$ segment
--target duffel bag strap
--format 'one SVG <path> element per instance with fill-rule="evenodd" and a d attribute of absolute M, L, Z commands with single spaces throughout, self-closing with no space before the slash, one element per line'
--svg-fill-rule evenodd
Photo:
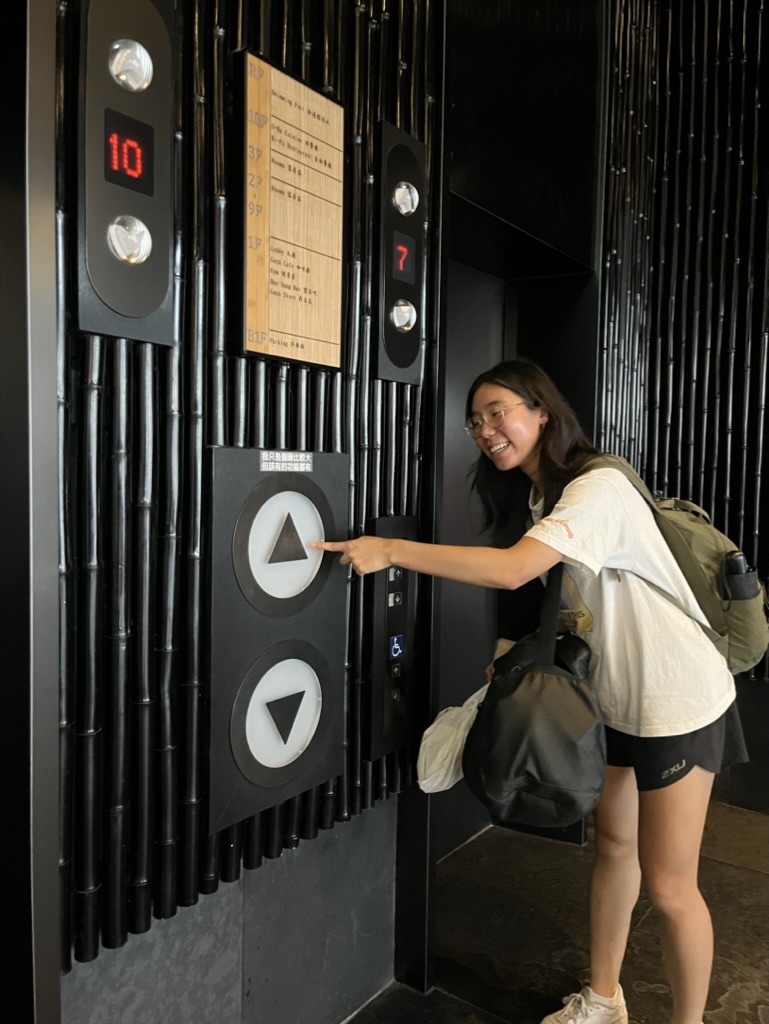
<path fill-rule="evenodd" d="M 560 604 L 563 570 L 563 562 L 560 561 L 548 571 L 547 583 L 542 607 L 539 630 L 539 646 L 540 652 L 539 663 L 543 665 L 551 665 L 555 663 L 556 638 L 557 622 Z"/>

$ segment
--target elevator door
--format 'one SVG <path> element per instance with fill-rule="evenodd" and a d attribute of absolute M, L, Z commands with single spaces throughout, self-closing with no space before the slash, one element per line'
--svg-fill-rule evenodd
<path fill-rule="evenodd" d="M 437 541 L 449 544 L 474 545 L 486 542 L 479 530 L 480 510 L 476 500 L 469 495 L 468 474 L 478 454 L 474 444 L 463 430 L 467 390 L 477 375 L 504 358 L 511 329 L 505 303 L 505 281 L 457 262 L 450 261 L 448 273 L 446 330 L 442 370 L 443 418 L 440 489 L 436 506 L 438 514 Z M 436 581 L 436 655 L 434 666 L 440 708 L 461 703 L 484 683 L 484 667 L 489 663 L 495 633 L 495 596 L 491 591 L 448 581 Z M 488 815 L 462 781 L 456 787 L 433 800 L 432 823 L 432 847 L 437 859 L 489 824 Z"/>

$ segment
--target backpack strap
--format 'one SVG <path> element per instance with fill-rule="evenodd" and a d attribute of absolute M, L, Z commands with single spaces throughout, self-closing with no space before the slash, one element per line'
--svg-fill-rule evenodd
<path fill-rule="evenodd" d="M 588 461 L 582 472 L 597 468 L 610 468 L 618 470 L 629 480 L 645 500 L 652 512 L 658 527 L 693 592 L 698 604 L 708 621 L 708 626 L 695 619 L 709 639 L 716 644 L 728 631 L 723 607 L 714 588 L 708 585 L 700 565 L 686 541 L 668 518 L 661 513 L 663 509 L 689 512 L 700 516 L 710 525 L 710 518 L 706 512 L 694 503 L 678 498 L 666 498 L 658 502 L 634 468 L 622 457 L 610 454 L 600 454 Z M 690 612 L 671 594 L 650 580 L 645 581 L 691 618 Z M 702 586 L 696 586 L 694 582 L 702 578 Z"/>

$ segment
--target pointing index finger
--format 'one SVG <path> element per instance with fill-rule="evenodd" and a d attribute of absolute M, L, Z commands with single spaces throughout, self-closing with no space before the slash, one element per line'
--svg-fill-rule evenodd
<path fill-rule="evenodd" d="M 332 552 L 344 551 L 345 542 L 315 541 L 317 542 L 312 542 L 310 546 L 315 549 L 319 549 Z"/>

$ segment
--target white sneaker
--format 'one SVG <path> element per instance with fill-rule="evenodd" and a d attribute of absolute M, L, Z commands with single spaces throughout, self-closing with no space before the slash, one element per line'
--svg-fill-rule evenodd
<path fill-rule="evenodd" d="M 622 989 L 620 985 L 612 999 L 595 994 L 587 984 L 581 991 L 564 998 L 564 1008 L 546 1016 L 540 1024 L 628 1024 L 628 1014 Z"/>

